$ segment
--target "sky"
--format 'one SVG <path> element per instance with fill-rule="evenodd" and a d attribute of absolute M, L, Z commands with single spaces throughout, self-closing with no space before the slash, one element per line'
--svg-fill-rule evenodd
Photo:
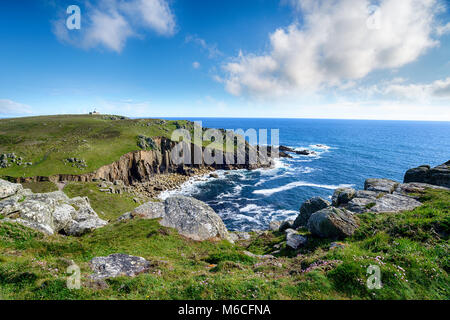
<path fill-rule="evenodd" d="M 22 0 L 2 0 L 0 4 L 0 117 L 85 113 L 92 111 L 136 117 L 242 117 L 419 120 L 450 121 L 450 0 L 144 0 Z M 75 4 L 80 10 L 80 29 L 74 28 L 77 11 L 67 9 Z"/>

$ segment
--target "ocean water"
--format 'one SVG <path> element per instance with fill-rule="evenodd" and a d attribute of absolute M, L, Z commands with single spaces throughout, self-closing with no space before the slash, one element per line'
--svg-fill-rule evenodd
<path fill-rule="evenodd" d="M 219 179 L 203 177 L 199 180 L 190 180 L 177 190 L 163 193 L 162 198 L 175 194 L 189 195 L 207 203 L 220 215 L 229 230 L 240 230 L 265 229 L 272 220 L 282 220 L 296 217 L 301 203 L 314 195 L 330 199 L 334 189 L 343 186 L 363 187 L 366 178 L 388 178 L 403 182 L 403 174 L 407 169 L 424 164 L 435 166 L 450 159 L 450 122 L 375 121 L 355 120 L 272 119 L 246 119 L 192 118 L 191 121 L 202 121 L 203 127 L 231 129 L 279 129 L 280 144 L 296 148 L 308 148 L 317 152 L 317 156 L 306 156 L 294 155 L 294 159 L 281 159 L 273 169 L 239 170 L 227 173 L 219 171 Z"/>

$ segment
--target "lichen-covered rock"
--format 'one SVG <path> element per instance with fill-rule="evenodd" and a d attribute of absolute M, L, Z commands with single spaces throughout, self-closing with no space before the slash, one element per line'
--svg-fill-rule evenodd
<path fill-rule="evenodd" d="M 23 189 L 22 185 L 8 182 L 8 181 L 0 179 L 0 199 L 2 199 L 15 195 L 18 191 Z"/>
<path fill-rule="evenodd" d="M 47 193 L 38 193 L 34 194 L 30 190 L 15 186 L 16 193 L 7 192 L 10 196 L 0 201 L 0 213 L 7 218 L 1 221 L 21 224 L 46 234 L 63 233 L 69 235 L 80 235 L 106 225 L 107 222 L 99 218 L 96 212 L 91 208 L 88 197 L 77 197 L 70 200 L 63 192 L 59 191 Z M 0 179 L 0 184 L 10 186 L 4 183 Z"/>
<path fill-rule="evenodd" d="M 293 224 L 293 228 L 296 229 L 302 226 L 306 226 L 307 223 L 311 215 L 314 213 L 331 205 L 330 202 L 320 197 L 313 197 L 302 204 L 300 208 L 300 213 L 295 220 Z"/>
<path fill-rule="evenodd" d="M 290 232 L 286 234 L 286 245 L 293 249 L 297 249 L 302 246 L 306 244 L 307 240 L 307 238 L 299 234 Z"/>
<path fill-rule="evenodd" d="M 395 181 L 388 179 L 366 179 L 364 186 L 364 189 L 368 191 L 372 191 L 384 193 L 388 193 L 389 194 L 393 192 L 398 185 L 399 183 Z"/>
<path fill-rule="evenodd" d="M 445 163 L 435 167 L 431 169 L 429 165 L 418 166 L 420 167 L 410 169 L 405 173 L 404 180 L 405 183 L 415 182 L 424 183 L 450 188 L 450 160 Z"/>
<path fill-rule="evenodd" d="M 354 195 L 355 197 L 356 190 L 352 188 L 339 188 L 334 191 L 334 193 L 332 197 L 332 205 L 336 207 L 346 204 L 353 199 Z"/>
<path fill-rule="evenodd" d="M 323 238 L 341 238 L 351 236 L 358 227 L 358 222 L 352 213 L 349 210 L 332 207 L 328 207 L 312 214 L 308 222 L 307 226 L 310 232 L 314 235 Z"/>
<path fill-rule="evenodd" d="M 129 213 L 124 214 L 119 220 L 124 220 L 131 219 L 135 217 L 140 217 L 146 219 L 153 219 L 160 218 L 160 224 L 164 226 L 176 229 L 181 235 L 194 240 L 201 241 L 211 239 L 224 239 L 233 242 L 221 218 L 215 213 L 213 209 L 206 204 L 194 198 L 182 196 L 168 197 L 164 202 L 148 202 Z"/>
<path fill-rule="evenodd" d="M 374 206 L 377 199 L 375 198 L 353 198 L 347 205 L 347 209 L 352 212 L 357 213 L 363 213 L 369 211 L 370 208 Z"/>
<path fill-rule="evenodd" d="M 91 279 L 96 280 L 100 280 L 104 279 L 117 277 L 122 276 L 134 277 L 142 273 L 148 272 L 151 266 L 151 263 L 142 257 L 132 256 L 124 254 L 112 254 L 106 257 L 97 257 L 93 258 L 90 262 L 90 266 L 94 273 L 90 277 Z"/>
<path fill-rule="evenodd" d="M 419 194 L 424 193 L 426 189 L 445 190 L 450 190 L 449 188 L 423 183 L 415 182 L 409 182 L 411 183 L 407 183 L 399 184 L 395 190 L 393 194 L 406 195 L 407 195 L 414 198 L 417 196 L 410 194 Z"/>
<path fill-rule="evenodd" d="M 290 219 L 288 219 L 282 222 L 281 223 L 279 228 L 278 231 L 282 232 L 288 229 L 293 228 L 294 220 Z"/>
<path fill-rule="evenodd" d="M 374 207 L 373 205 L 368 211 L 373 212 L 379 213 L 388 212 L 396 212 L 412 210 L 422 205 L 420 202 L 410 197 L 400 195 L 388 194 L 376 200 Z"/>

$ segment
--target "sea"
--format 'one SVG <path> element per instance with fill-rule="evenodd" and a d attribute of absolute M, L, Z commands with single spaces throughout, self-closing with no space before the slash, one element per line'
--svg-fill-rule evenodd
<path fill-rule="evenodd" d="M 161 199 L 178 194 L 191 196 L 207 203 L 218 213 L 229 230 L 244 231 L 266 229 L 272 220 L 294 219 L 298 214 L 299 208 L 304 201 L 317 195 L 329 200 L 336 188 L 350 186 L 362 190 L 366 178 L 387 178 L 402 182 L 405 171 L 410 168 L 425 164 L 435 166 L 450 160 L 450 122 L 388 121 L 356 120 L 288 119 L 192 118 L 187 120 L 201 122 L 203 127 L 235 130 L 268 129 L 269 137 L 266 143 L 270 144 L 271 130 L 279 130 L 279 144 L 299 150 L 304 149 L 314 150 L 316 154 L 311 156 L 293 155 L 293 159 L 281 158 L 271 169 L 239 170 L 228 172 L 218 171 L 219 178 L 213 178 L 208 175 L 198 178 L 193 178 L 176 190 L 161 193 Z"/>

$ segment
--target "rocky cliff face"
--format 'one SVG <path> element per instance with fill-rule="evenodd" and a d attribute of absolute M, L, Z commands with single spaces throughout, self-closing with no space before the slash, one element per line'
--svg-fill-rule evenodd
<path fill-rule="evenodd" d="M 195 174 L 195 169 L 199 169 L 210 168 L 211 170 L 218 169 L 230 170 L 237 169 L 254 169 L 264 167 L 269 167 L 273 164 L 272 159 L 263 152 L 245 143 L 245 148 L 239 149 L 233 153 L 223 153 L 221 161 L 217 161 L 211 164 L 206 163 L 202 157 L 197 165 L 195 159 L 195 152 L 205 151 L 205 147 L 201 148 L 192 144 L 190 145 L 191 155 L 187 154 L 183 155 L 184 163 L 175 163 L 172 156 L 177 143 L 167 138 L 160 137 L 158 138 L 153 138 L 155 145 L 153 150 L 144 150 L 132 152 L 121 156 L 119 160 L 111 164 L 102 167 L 91 173 L 78 175 L 73 175 L 63 174 L 47 177 L 17 178 L 15 182 L 41 181 L 45 181 L 49 180 L 53 182 L 66 181 L 72 181 L 87 182 L 99 180 L 105 180 L 110 181 L 121 180 L 128 185 L 149 181 L 151 177 L 157 174 L 177 173 L 189 176 Z M 190 146 L 185 143 L 182 147 L 186 148 Z M 255 159 L 254 155 L 256 155 L 256 161 L 252 161 Z M 215 157 L 220 159 L 220 155 Z"/>
<path fill-rule="evenodd" d="M 427 165 L 420 166 L 416 168 L 410 169 L 405 173 L 404 180 L 405 183 L 416 182 L 421 183 L 425 183 L 450 188 L 450 160 L 445 163 L 433 168 Z"/>

